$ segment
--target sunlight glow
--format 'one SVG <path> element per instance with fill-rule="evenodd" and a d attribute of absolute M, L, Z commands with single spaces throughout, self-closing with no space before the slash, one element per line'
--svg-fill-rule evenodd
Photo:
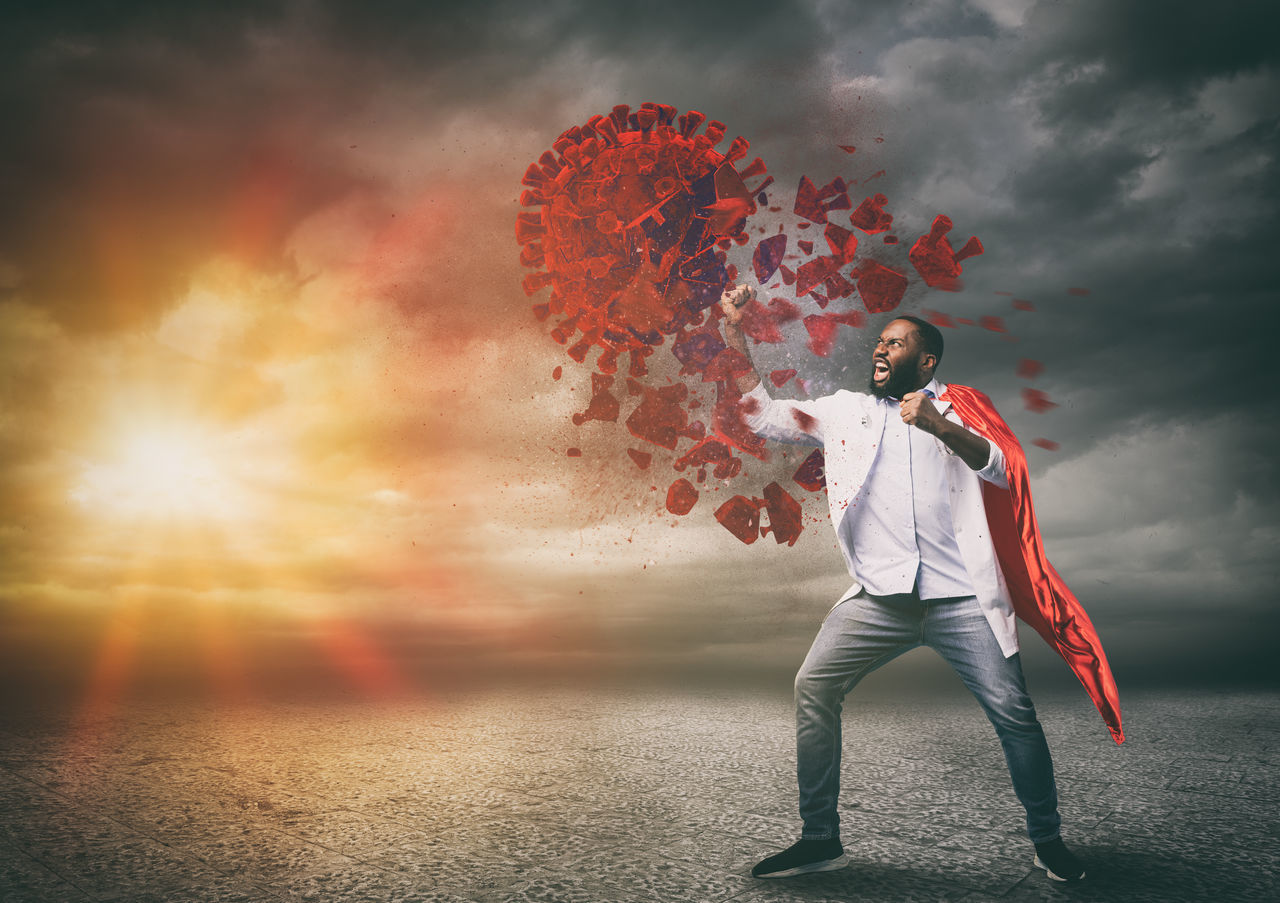
<path fill-rule="evenodd" d="M 70 496 L 85 508 L 98 513 L 128 517 L 191 520 L 226 520 L 244 517 L 247 513 L 246 495 L 218 454 L 213 440 L 205 431 L 190 425 L 146 425 L 127 431 L 103 461 L 87 464 Z"/>

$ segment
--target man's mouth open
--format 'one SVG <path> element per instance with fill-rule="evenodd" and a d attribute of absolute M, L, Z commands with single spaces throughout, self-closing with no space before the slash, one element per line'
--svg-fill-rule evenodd
<path fill-rule="evenodd" d="M 887 363 L 883 361 L 878 360 L 874 362 L 872 376 L 873 380 L 879 382 L 887 379 L 890 373 L 890 369 Z"/>

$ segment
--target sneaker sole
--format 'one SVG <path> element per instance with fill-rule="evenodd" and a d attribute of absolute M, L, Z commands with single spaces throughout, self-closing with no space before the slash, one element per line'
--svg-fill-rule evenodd
<path fill-rule="evenodd" d="M 762 879 L 771 879 L 791 877 L 806 874 L 840 869 L 848 865 L 850 861 L 847 854 L 841 854 L 838 858 L 808 864 L 781 871 L 753 876 Z"/>
<path fill-rule="evenodd" d="M 1037 854 L 1034 860 L 1034 865 L 1039 868 L 1045 870 L 1049 878 L 1058 882 L 1069 883 L 1083 879 L 1086 876 L 1084 871 L 1075 879 L 1070 879 L 1059 876 L 1048 867 Z"/>

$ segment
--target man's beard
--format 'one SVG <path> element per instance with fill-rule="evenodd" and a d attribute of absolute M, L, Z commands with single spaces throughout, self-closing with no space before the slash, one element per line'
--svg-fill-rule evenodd
<path fill-rule="evenodd" d="M 883 385 L 876 385 L 874 373 L 875 362 L 873 361 L 872 373 L 868 381 L 868 390 L 875 398 L 892 398 L 901 399 L 905 394 L 917 390 L 915 371 L 905 367 L 895 368 L 890 365 L 889 377 Z"/>

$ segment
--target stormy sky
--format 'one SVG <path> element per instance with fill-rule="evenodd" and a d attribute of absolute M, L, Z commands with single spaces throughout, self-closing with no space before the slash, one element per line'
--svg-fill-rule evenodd
<path fill-rule="evenodd" d="M 883 193 L 907 243 L 942 212 L 986 250 L 966 263 L 962 292 L 911 290 L 901 310 L 1003 318 L 1005 331 L 951 328 L 941 377 L 984 389 L 1023 439 L 1048 554 L 1089 610 L 1124 685 L 1275 680 L 1277 509 L 1275 366 L 1278 121 L 1276 17 L 1263 3 L 925 2 L 72 4 L 9 15 L 1 46 L 0 227 L 0 639 L 7 679 L 108 695 L 153 682 L 242 697 L 294 682 L 380 693 L 442 681 L 520 682 L 550 677 L 670 676 L 683 681 L 788 681 L 824 612 L 848 584 L 819 496 L 794 489 L 812 518 L 796 546 L 743 545 L 712 518 L 713 500 L 788 475 L 800 458 L 785 447 L 679 519 L 663 508 L 671 458 L 640 474 L 627 458 L 622 425 L 570 421 L 589 399 L 591 365 L 574 363 L 531 314 L 513 232 L 523 172 L 561 132 L 617 105 L 656 101 L 721 120 L 768 164 L 775 203 L 790 204 L 800 178 L 870 180 L 862 194 Z M 800 324 L 757 354 L 765 368 L 797 366 L 819 391 L 863 386 L 879 315 L 864 330 L 843 329 L 830 359 L 810 356 Z M 1072 680 L 1032 632 L 1022 631 L 1034 683 Z M 892 681 L 942 679 L 920 654 L 898 665 Z M 1022 404 L 1030 385 L 1058 404 L 1038 414 Z M 1023 357 L 1044 364 L 1033 382 L 1015 374 Z M 675 371 L 666 347 L 654 356 L 655 378 Z"/>

